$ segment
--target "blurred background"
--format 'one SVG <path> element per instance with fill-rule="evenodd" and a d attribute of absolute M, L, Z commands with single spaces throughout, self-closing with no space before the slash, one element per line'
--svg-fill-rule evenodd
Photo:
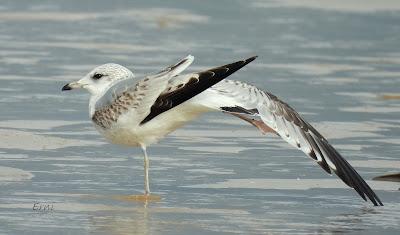
<path fill-rule="evenodd" d="M 393 0 L 340 0 L 328 1 L 306 0 L 250 0 L 190 1 L 56 0 L 28 1 L 0 0 L 0 233 L 9 234 L 206 234 L 342 234 L 397 234 L 400 228 L 399 183 L 370 181 L 374 176 L 399 172 L 400 134 L 400 50 L 400 2 Z M 196 59 L 188 71 L 197 71 L 256 55 L 258 59 L 230 77 L 253 84 L 276 95 L 287 102 L 320 130 L 369 183 L 383 201 L 384 207 L 376 208 L 362 201 L 354 190 L 347 188 L 337 177 L 327 175 L 313 161 L 275 136 L 262 136 L 257 130 L 238 119 L 220 114 L 209 114 L 173 133 L 156 145 L 149 147 L 151 190 L 163 200 L 146 204 L 124 200 L 119 196 L 142 193 L 143 175 L 141 150 L 110 145 L 95 131 L 88 117 L 88 94 L 82 91 L 61 93 L 61 88 L 65 83 L 79 79 L 97 65 L 112 62 L 126 66 L 139 76 L 157 71 L 187 55 L 192 54 Z M 38 204 L 53 210 L 37 209 Z"/>

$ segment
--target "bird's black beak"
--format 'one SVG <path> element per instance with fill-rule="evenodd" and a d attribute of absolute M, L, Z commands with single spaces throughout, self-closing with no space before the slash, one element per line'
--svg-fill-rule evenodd
<path fill-rule="evenodd" d="M 71 86 L 68 84 L 67 84 L 62 87 L 62 91 L 71 90 L 72 90 Z"/>
<path fill-rule="evenodd" d="M 81 88 L 85 85 L 83 84 L 78 81 L 77 82 L 73 82 L 69 83 L 62 87 L 62 91 L 75 89 L 77 88 Z"/>

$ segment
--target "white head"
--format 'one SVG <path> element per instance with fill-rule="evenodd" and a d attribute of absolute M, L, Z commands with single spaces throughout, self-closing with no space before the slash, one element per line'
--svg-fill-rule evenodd
<path fill-rule="evenodd" d="M 99 66 L 95 68 L 80 80 L 66 84 L 61 90 L 70 90 L 78 88 L 83 88 L 89 91 L 93 95 L 97 95 L 102 93 L 105 91 L 116 81 L 122 80 L 130 78 L 134 78 L 133 73 L 128 69 L 123 66 L 116 64 L 109 63 Z"/>

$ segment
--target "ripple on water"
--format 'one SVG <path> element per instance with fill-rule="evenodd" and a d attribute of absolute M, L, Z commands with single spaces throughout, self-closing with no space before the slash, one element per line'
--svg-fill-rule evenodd
<path fill-rule="evenodd" d="M 69 139 L 64 138 L 44 135 L 37 134 L 30 132 L 15 130 L 4 129 L 0 129 L 0 148 L 7 149 L 32 150 L 43 150 L 58 149 L 67 147 L 78 146 L 96 146 L 101 145 L 104 143 L 95 141 L 87 140 L 83 140 L 68 138 Z"/>
<path fill-rule="evenodd" d="M 229 179 L 225 181 L 211 184 L 203 184 L 187 186 L 183 186 L 181 187 L 196 188 L 213 188 L 217 189 L 230 188 L 237 188 L 266 189 L 289 190 L 307 190 L 315 188 L 341 188 L 346 189 L 349 187 L 339 179 L 296 179 L 298 180 L 290 179 L 262 179 L 256 178 L 254 179 Z M 386 182 L 366 181 L 370 186 L 376 190 L 397 191 L 398 189 L 398 184 L 391 182 Z"/>
<path fill-rule="evenodd" d="M 16 182 L 20 181 L 29 180 L 33 178 L 34 176 L 33 174 L 27 171 L 20 169 L 10 167 L 0 166 L 0 184 L 4 182 Z"/>

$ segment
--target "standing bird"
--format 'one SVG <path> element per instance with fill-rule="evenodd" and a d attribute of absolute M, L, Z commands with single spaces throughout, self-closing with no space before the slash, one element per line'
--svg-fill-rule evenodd
<path fill-rule="evenodd" d="M 84 88 L 91 93 L 89 105 L 89 115 L 96 128 L 106 139 L 112 143 L 128 146 L 140 146 L 144 156 L 144 171 L 145 197 L 150 196 L 149 179 L 149 160 L 146 151 L 146 147 L 153 143 L 202 114 L 211 111 L 218 111 L 233 115 L 251 124 L 260 130 L 263 134 L 273 133 L 279 136 L 291 145 L 299 149 L 312 158 L 329 174 L 333 172 L 337 175 L 349 186 L 355 189 L 366 202 L 367 198 L 376 206 L 383 205 L 381 201 L 369 186 L 355 170 L 328 142 L 322 135 L 299 115 L 295 110 L 272 94 L 245 83 L 237 81 L 224 79 L 257 58 L 256 56 L 229 64 L 195 73 L 181 74 L 193 61 L 194 57 L 190 55 L 173 65 L 155 74 L 146 76 L 139 80 L 134 75 L 129 69 L 117 64 L 105 64 L 97 67 L 78 81 L 67 84 L 62 88 L 63 91 L 78 88 Z"/>

